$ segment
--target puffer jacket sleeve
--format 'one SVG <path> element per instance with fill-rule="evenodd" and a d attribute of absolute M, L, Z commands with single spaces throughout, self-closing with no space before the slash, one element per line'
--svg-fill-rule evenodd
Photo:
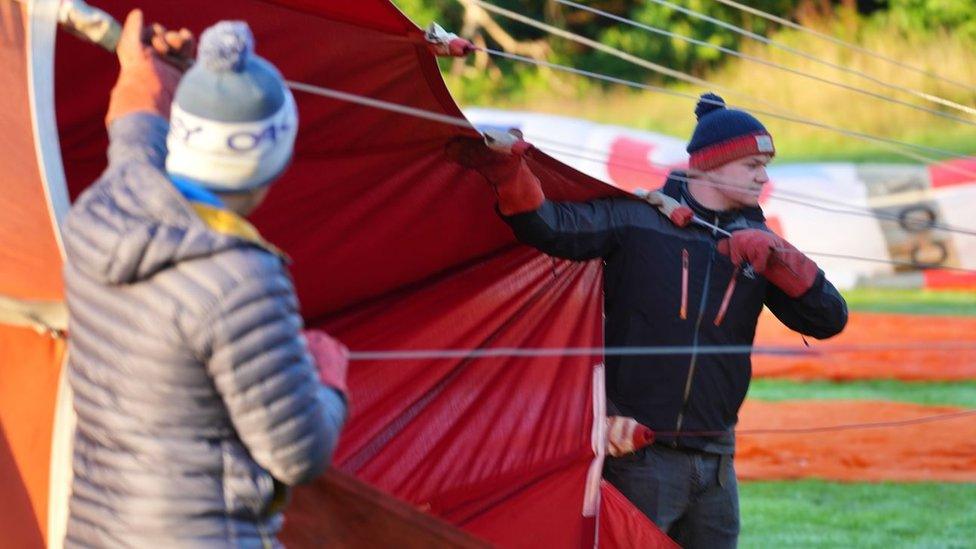
<path fill-rule="evenodd" d="M 164 169 L 167 152 L 166 141 L 169 125 L 167 120 L 157 115 L 141 112 L 136 112 L 118 118 L 111 123 L 108 129 L 110 141 L 108 151 L 109 169 L 131 162 L 149 165 L 161 171 Z"/>
<path fill-rule="evenodd" d="M 336 391 L 321 384 L 302 332 L 302 321 L 291 281 L 280 262 L 269 254 L 255 250 L 247 257 L 260 265 L 234 266 L 247 275 L 221 297 L 218 305 L 200 328 L 205 333 L 209 351 L 208 371 L 225 404 L 231 420 L 240 438 L 256 462 L 282 483 L 292 485 L 310 481 L 322 473 L 329 463 L 346 415 L 345 401 Z"/>

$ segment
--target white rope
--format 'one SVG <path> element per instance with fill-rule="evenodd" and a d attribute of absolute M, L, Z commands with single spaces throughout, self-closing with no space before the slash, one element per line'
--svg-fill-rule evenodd
<path fill-rule="evenodd" d="M 489 4 L 481 0 L 470 0 L 485 9 L 553 34 L 591 47 L 650 70 L 671 76 L 677 73 L 681 75 L 680 79 L 707 88 L 728 89 L 676 70 L 660 66 L 622 51 L 581 36 L 532 19 L 523 15 Z M 778 108 L 778 112 L 761 109 L 751 108 L 751 112 L 787 121 L 819 128 L 864 140 L 880 143 L 886 143 L 954 158 L 958 158 L 957 153 L 944 149 L 906 143 L 896 140 L 840 128 L 818 121 L 785 114 L 783 108 Z M 511 54 L 504 53 L 504 57 L 560 70 L 566 66 Z M 629 82 L 627 86 L 652 91 L 660 91 L 660 87 L 605 76 L 593 77 L 617 83 Z M 899 154 L 917 160 L 934 163 L 935 159 L 910 154 L 891 149 Z M 487 53 L 498 55 L 498 50 L 478 48 Z M 682 95 L 698 100 L 698 96 L 691 94 Z M 722 104 L 716 101 L 702 100 L 707 103 Z M 770 104 L 747 95 L 754 101 Z M 746 95 L 736 91 L 735 95 L 741 96 Z M 976 176 L 976 173 L 967 172 L 967 175 Z M 572 68 L 569 72 L 577 70 Z"/>
<path fill-rule="evenodd" d="M 476 131 L 469 121 L 463 118 L 447 115 L 392 102 L 381 100 L 324 87 L 288 80 L 285 84 L 291 89 L 334 99 L 401 114 Z"/>
<path fill-rule="evenodd" d="M 976 94 L 976 87 L 944 76 L 931 71 L 919 68 L 869 49 L 786 19 L 740 3 L 733 0 L 712 0 L 777 23 L 784 26 L 812 35 L 835 44 L 886 62 L 907 70 L 960 87 Z"/>
<path fill-rule="evenodd" d="M 759 103 L 770 106 L 769 101 L 761 100 L 728 87 L 719 85 L 674 69 L 655 63 L 585 37 L 536 20 L 526 16 L 498 6 L 479 0 L 468 0 L 474 4 L 486 10 L 544 31 L 551 34 L 579 43 L 655 72 L 692 84 L 706 88 L 716 89 L 724 93 L 741 97 Z"/>
<path fill-rule="evenodd" d="M 288 86 L 295 90 L 348 102 L 468 129 L 474 129 L 470 122 L 464 119 L 381 100 L 319 86 L 291 81 L 287 81 Z M 877 212 L 868 211 L 858 212 L 852 206 L 837 202 L 846 208 L 842 210 L 789 197 L 789 192 L 775 191 L 768 193 L 770 197 L 792 202 L 809 207 L 840 214 L 859 215 L 872 218 L 898 221 L 898 216 L 886 216 Z M 588 149 L 571 144 L 554 140 L 541 136 L 532 136 L 530 140 L 545 143 L 556 153 L 596 162 L 607 163 L 606 159 L 567 151 L 563 148 L 588 151 Z M 941 230 L 945 232 L 972 236 L 976 235 L 976 231 L 932 223 L 931 228 Z M 915 263 L 863 257 L 858 259 L 871 262 L 882 262 L 919 268 Z M 741 192 L 741 188 L 728 182 L 699 181 L 700 184 L 720 188 L 732 188 Z M 618 163 L 614 163 L 632 170 L 652 173 L 642 166 L 629 166 Z M 827 201 L 830 199 L 792 193 L 813 200 Z M 960 268 L 939 266 L 938 269 L 959 270 L 967 272 L 976 272 Z M 649 161 L 650 164 L 666 169 L 673 169 L 668 165 Z M 674 174 L 678 180 L 690 181 L 690 179 Z"/>
<path fill-rule="evenodd" d="M 779 190 L 766 192 L 767 197 L 790 202 L 829 212 L 864 216 L 880 220 L 902 221 L 898 215 L 874 211 L 870 205 L 865 207 L 855 206 L 839 200 L 787 190 Z M 600 151 L 550 139 L 544 136 L 526 135 L 530 141 L 550 144 L 550 148 L 556 153 L 589 161 L 623 168 L 652 175 L 659 174 L 640 165 L 617 162 L 611 162 L 603 157 Z M 976 229 L 960 228 L 933 222 L 926 227 L 950 233 L 976 237 Z M 701 184 L 718 188 L 729 188 L 742 192 L 741 187 L 728 181 L 709 182 L 698 180 Z M 676 166 L 647 160 L 648 165 L 674 171 Z M 567 151 L 561 147 L 592 153 L 597 156 L 589 156 Z M 908 192 L 917 202 L 922 200 L 915 191 Z M 689 182 L 689 178 L 672 174 L 677 180 Z M 753 196 L 761 196 L 763 192 L 754 192 Z M 832 208 L 827 205 L 835 205 L 841 208 Z M 817 200 L 824 204 L 816 204 Z"/>
<path fill-rule="evenodd" d="M 969 274 L 976 274 L 976 269 L 972 269 L 938 264 L 922 264 L 910 261 L 887 258 L 876 258 L 827 252 L 803 251 L 784 248 L 780 248 L 779 252 L 798 253 L 811 256 L 833 258 L 910 267 L 916 269 L 925 268 Z M 774 192 L 769 192 L 768 197 L 828 212 L 883 220 L 900 221 L 898 215 L 884 215 L 880 212 L 866 211 L 859 211 L 849 206 L 845 209 L 839 209 L 786 197 Z M 960 229 L 945 225 L 933 223 L 927 228 L 954 234 L 970 236 L 976 236 L 976 231 Z M 743 190 L 740 186 L 720 182 L 696 180 L 697 184 L 718 188 L 726 188 L 758 196 L 763 193 L 759 192 L 751 193 Z M 553 149 L 555 153 L 570 156 L 576 156 L 584 160 L 599 161 L 597 158 L 578 155 L 561 150 Z M 689 178 L 671 172 L 670 177 L 687 183 L 693 180 Z M 670 169 L 670 166 L 651 162 L 651 164 Z M 636 171 L 648 171 L 635 168 L 630 168 Z M 535 141 L 546 142 L 543 138 Z"/>
<path fill-rule="evenodd" d="M 766 110 L 751 108 L 750 112 L 789 122 L 821 129 L 849 137 L 873 143 L 900 156 L 928 164 L 937 164 L 945 160 L 970 158 L 965 156 L 960 157 L 955 152 L 939 148 L 913 144 L 894 139 L 841 128 L 814 120 L 780 114 Z M 477 48 L 490 55 L 530 64 L 541 66 L 564 72 L 585 76 L 638 89 L 699 101 L 707 104 L 726 105 L 721 102 L 653 85 L 640 83 L 555 63 L 523 56 L 489 48 Z M 961 167 L 945 164 L 943 169 L 976 179 L 976 172 Z M 943 159 L 924 155 L 904 149 L 914 149 L 950 157 Z"/>
<path fill-rule="evenodd" d="M 875 211 L 868 207 L 853 206 L 842 201 L 785 190 L 766 192 L 768 197 L 828 212 L 891 221 L 902 221 L 898 215 Z M 577 158 L 588 161 L 620 167 L 633 171 L 656 175 L 658 173 L 641 166 L 609 161 L 602 157 L 600 152 L 536 135 L 525 135 L 529 141 L 548 144 L 546 148 L 558 154 Z M 926 224 L 927 228 L 953 234 L 976 236 L 976 230 L 936 223 Z M 744 192 L 741 187 L 728 181 L 709 181 L 695 180 L 700 184 L 711 187 L 732 189 L 759 197 L 763 192 Z M 669 170 L 675 170 L 674 166 L 649 160 L 647 164 Z M 690 178 L 671 173 L 671 176 L 680 181 L 691 182 Z M 574 150 L 594 153 L 594 157 L 569 151 L 562 147 Z M 809 200 L 822 202 L 825 204 L 818 204 Z M 832 208 L 830 204 L 838 206 Z"/>
<path fill-rule="evenodd" d="M 773 40 L 735 25 L 665 0 L 646 0 L 675 10 L 693 17 L 719 26 L 751 39 L 809 60 L 821 65 L 853 75 L 857 76 L 881 86 L 895 89 L 931 100 L 934 96 L 923 94 L 914 90 L 894 85 L 858 70 L 825 60 L 806 52 Z M 967 112 L 976 112 L 974 109 L 951 101 L 939 98 L 938 103 Z M 908 103 L 903 103 L 919 109 L 928 111 L 951 119 L 964 120 L 947 114 Z"/>
<path fill-rule="evenodd" d="M 960 267 L 937 265 L 930 266 L 920 265 L 911 261 L 899 260 L 884 258 L 875 258 L 853 255 L 840 254 L 827 252 L 807 251 L 803 251 L 784 248 L 777 248 L 777 251 L 788 253 L 801 254 L 819 257 L 842 259 L 890 265 L 911 267 L 916 269 L 923 268 L 930 268 L 936 270 L 949 271 L 970 274 L 976 274 L 976 269 L 971 269 Z"/>
<path fill-rule="evenodd" d="M 819 347 L 797 346 L 729 345 L 695 346 L 624 346 L 592 347 L 548 347 L 538 348 L 508 347 L 465 349 L 356 350 L 349 352 L 349 360 L 354 361 L 396 361 L 442 359 L 473 359 L 519 357 L 551 358 L 560 357 L 641 356 L 675 356 L 691 354 L 714 355 L 748 355 L 753 354 L 779 356 L 820 356 L 828 354 L 848 354 L 890 351 L 915 352 L 927 352 L 938 351 L 945 352 L 976 351 L 976 341 L 944 341 L 934 342 L 870 343 L 862 344 L 832 344 Z M 655 367 L 655 363 L 648 363 L 647 367 Z"/>
<path fill-rule="evenodd" d="M 642 23 L 617 15 L 568 0 L 555 0 L 556 2 L 585 11 L 653 33 L 681 40 L 696 45 L 714 50 L 755 63 L 770 67 L 819 82 L 884 101 L 914 109 L 944 118 L 970 125 L 976 126 L 976 121 L 963 118 L 878 93 L 809 73 L 752 55 L 746 54 L 715 44 Z M 928 99 L 932 96 L 913 89 L 878 80 L 886 87 Z M 972 114 L 976 114 L 976 110 L 941 98 L 941 104 Z"/>

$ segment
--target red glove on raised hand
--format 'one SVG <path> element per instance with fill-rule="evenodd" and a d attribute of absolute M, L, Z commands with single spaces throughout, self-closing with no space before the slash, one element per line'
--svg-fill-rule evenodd
<path fill-rule="evenodd" d="M 744 261 L 748 262 L 754 269 L 792 298 L 798 298 L 811 288 L 819 271 L 817 264 L 797 250 L 784 239 L 773 233 L 758 229 L 747 229 L 734 232 L 730 238 L 719 241 L 717 246 L 720 253 L 729 257 L 735 266 L 740 266 Z"/>
<path fill-rule="evenodd" d="M 477 171 L 493 186 L 497 194 L 499 211 L 506 216 L 537 210 L 545 200 L 539 179 L 531 172 L 523 156 L 533 147 L 517 134 L 511 131 L 507 133 L 488 131 L 484 142 L 467 138 L 459 138 L 448 143 L 446 151 L 447 156 L 462 166 Z"/>
<path fill-rule="evenodd" d="M 316 363 L 321 382 L 325 385 L 334 388 L 345 395 L 348 391 L 346 382 L 348 365 L 348 350 L 344 345 L 321 330 L 307 329 L 302 332 L 307 341 L 309 350 Z"/>
<path fill-rule="evenodd" d="M 120 64 L 120 72 L 117 82 L 112 90 L 106 120 L 106 126 L 117 118 L 135 112 L 146 112 L 159 115 L 168 119 L 173 96 L 182 74 L 180 70 L 162 59 L 161 55 L 169 55 L 175 58 L 189 57 L 192 53 L 192 36 L 184 29 L 179 32 L 169 32 L 157 25 L 150 29 L 144 29 L 142 12 L 137 9 L 128 14 L 116 49 Z M 147 45 L 143 40 L 149 40 L 153 45 Z"/>

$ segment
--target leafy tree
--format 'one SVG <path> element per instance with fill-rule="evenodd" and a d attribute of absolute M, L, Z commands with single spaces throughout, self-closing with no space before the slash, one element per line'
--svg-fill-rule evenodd
<path fill-rule="evenodd" d="M 963 34 L 976 39 L 976 0 L 889 0 L 889 17 L 898 23 L 900 27 L 910 31 L 929 31 L 940 30 Z"/>
<path fill-rule="evenodd" d="M 521 23 L 484 12 L 463 0 L 393 0 L 414 21 L 423 26 L 432 21 L 488 47 L 510 51 L 630 80 L 662 82 L 666 79 L 627 62 Z M 494 4 L 581 35 L 662 65 L 701 76 L 723 63 L 728 57 L 716 49 L 657 34 L 549 0 L 489 0 Z M 976 0 L 738 0 L 750 6 L 778 16 L 803 22 L 818 20 L 825 22 L 842 14 L 847 18 L 887 18 L 908 33 L 924 33 L 942 29 L 976 37 Z M 576 0 L 582 4 L 658 28 L 721 47 L 737 49 L 748 39 L 733 31 L 648 0 Z M 465 81 L 465 94 L 496 92 L 517 94 L 526 87 L 542 83 L 538 70 L 518 63 L 499 62 L 465 71 L 458 63 L 443 63 L 444 70 Z M 669 0 L 674 4 L 767 36 L 778 28 L 777 24 L 712 0 Z"/>

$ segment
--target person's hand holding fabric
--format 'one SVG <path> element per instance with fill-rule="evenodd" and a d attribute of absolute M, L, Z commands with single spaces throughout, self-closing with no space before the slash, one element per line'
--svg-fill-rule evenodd
<path fill-rule="evenodd" d="M 665 194 L 661 191 L 651 191 L 642 196 L 643 200 L 656 208 L 672 222 L 675 226 L 683 228 L 690 224 L 694 216 L 693 211 L 687 206 L 685 206 L 673 198 Z"/>
<path fill-rule="evenodd" d="M 792 298 L 800 297 L 812 287 L 820 270 L 816 264 L 784 239 L 773 233 L 758 229 L 746 229 L 734 232 L 731 237 L 718 242 L 718 252 L 730 257 L 733 264 L 739 266 L 744 262 L 748 262 L 756 272 L 763 275 L 766 279 Z"/>
<path fill-rule="evenodd" d="M 347 348 L 341 343 L 324 332 L 316 329 L 305 329 L 303 333 L 307 341 L 309 350 L 316 363 L 321 382 L 325 385 L 333 388 L 340 392 L 344 397 L 348 394 L 347 381 L 348 359 L 349 352 Z"/>
<path fill-rule="evenodd" d="M 614 457 L 620 457 L 634 452 L 653 443 L 655 435 L 651 429 L 641 424 L 632 418 L 623 416 L 610 416 L 606 418 L 607 428 L 607 452 Z"/>
<path fill-rule="evenodd" d="M 504 215 L 508 216 L 536 210 L 543 204 L 545 197 L 539 180 L 531 171 L 525 159 L 526 153 L 533 147 L 514 131 L 504 132 L 488 130 L 484 141 L 467 138 L 459 138 L 449 143 L 446 152 L 449 158 L 467 168 L 475 170 L 485 178 L 494 188 L 498 197 L 498 209 Z"/>
<path fill-rule="evenodd" d="M 179 30 L 169 30 L 160 24 L 155 23 L 143 30 L 143 42 L 150 44 L 156 54 L 163 57 L 163 60 L 179 69 L 188 69 L 195 57 L 196 43 L 192 33 L 184 27 Z"/>
<path fill-rule="evenodd" d="M 145 112 L 158 115 L 168 119 L 174 92 L 182 74 L 181 70 L 164 60 L 162 55 L 189 60 L 193 47 L 192 35 L 185 28 L 178 32 L 168 31 L 157 25 L 150 29 L 143 28 L 143 13 L 137 9 L 130 12 L 126 19 L 117 48 L 120 65 L 119 77 L 111 94 L 105 125 L 110 125 L 115 119 L 134 112 Z"/>

